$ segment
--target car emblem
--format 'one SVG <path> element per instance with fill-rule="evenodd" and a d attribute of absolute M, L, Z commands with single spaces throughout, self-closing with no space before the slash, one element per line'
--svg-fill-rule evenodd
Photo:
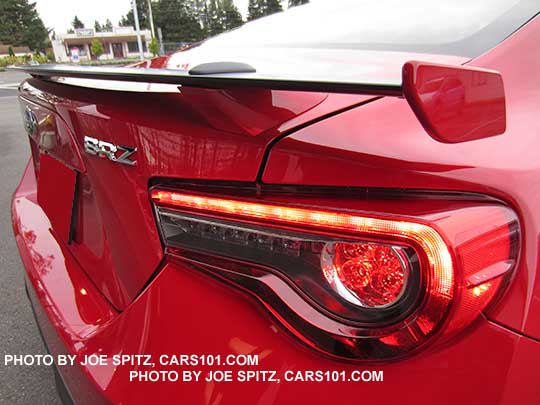
<path fill-rule="evenodd" d="M 117 145 L 86 136 L 84 138 L 84 148 L 86 153 L 108 159 L 113 162 L 120 163 L 132 166 L 135 166 L 137 162 L 129 159 L 130 156 L 137 152 L 137 148 Z M 118 156 L 118 152 L 122 152 L 122 154 Z"/>
<path fill-rule="evenodd" d="M 31 136 L 35 135 L 36 132 L 38 127 L 38 121 L 36 116 L 34 112 L 27 106 L 24 111 L 23 116 L 24 126 L 27 133 Z"/>

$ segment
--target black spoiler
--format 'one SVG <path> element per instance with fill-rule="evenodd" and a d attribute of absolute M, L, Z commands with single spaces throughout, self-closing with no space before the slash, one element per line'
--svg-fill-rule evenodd
<path fill-rule="evenodd" d="M 401 83 L 383 82 L 343 81 L 331 76 L 322 80 L 318 80 L 290 77 L 264 77 L 248 65 L 235 63 L 204 64 L 187 71 L 168 69 L 156 69 L 127 67 L 85 67 L 65 65 L 45 65 L 17 67 L 13 70 L 23 71 L 36 78 L 54 80 L 60 78 L 75 78 L 95 80 L 166 84 L 214 89 L 243 88 L 260 88 L 278 90 L 354 94 L 382 96 L 405 97 L 416 115 L 430 136 L 441 142 L 450 143 L 463 142 L 498 135 L 505 132 L 506 126 L 505 94 L 502 78 L 498 72 L 466 66 L 454 66 L 412 61 L 403 66 Z"/>
<path fill-rule="evenodd" d="M 35 77 L 44 78 L 50 78 L 61 77 L 131 82 L 167 84 L 216 89 L 237 87 L 248 88 L 263 88 L 275 90 L 283 90 L 315 92 L 355 94 L 366 94 L 384 96 L 402 96 L 402 90 L 401 83 L 391 83 L 387 82 L 375 83 L 350 82 L 330 80 L 305 80 L 296 78 L 262 77 L 249 68 L 239 71 L 238 64 L 233 64 L 231 69 L 225 69 L 227 73 L 199 73 L 212 71 L 201 65 L 188 71 L 165 69 L 113 67 L 90 67 L 63 65 L 46 65 L 14 67 L 13 70 L 23 71 Z M 237 71 L 233 73 L 229 73 L 235 66 Z"/>

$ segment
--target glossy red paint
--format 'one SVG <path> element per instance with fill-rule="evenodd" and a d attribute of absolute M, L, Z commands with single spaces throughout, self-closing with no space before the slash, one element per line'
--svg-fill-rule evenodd
<path fill-rule="evenodd" d="M 428 133 L 438 141 L 448 143 L 457 143 L 490 137 L 504 133 L 506 128 L 506 115 L 504 87 L 501 75 L 497 72 L 468 67 L 453 67 L 412 61 L 406 63 L 403 67 L 403 93 L 413 110 Z"/>
<path fill-rule="evenodd" d="M 30 164 L 13 201 L 13 216 L 17 239 L 29 280 L 29 290 L 43 332 L 52 354 L 75 354 L 79 356 L 94 354 L 153 354 L 158 360 L 161 355 L 171 356 L 180 353 L 207 353 L 210 349 L 213 354 L 259 354 L 261 361 L 258 369 L 274 369 L 280 372 L 322 369 L 356 371 L 358 366 L 326 359 L 299 345 L 294 338 L 282 332 L 278 324 L 256 305 L 246 305 L 250 298 L 218 281 L 200 274 L 193 265 L 179 261 L 167 263 L 161 273 L 135 302 L 120 315 L 110 308 L 71 257 L 70 251 L 49 232 L 50 225 L 42 210 L 35 202 L 35 178 Z M 534 365 L 540 357 L 540 344 L 515 334 L 482 319 L 468 336 L 438 350 L 425 353 L 404 362 L 364 368 L 384 371 L 384 384 L 371 383 L 353 388 L 367 398 L 385 397 L 388 403 L 418 404 L 418 398 L 414 395 L 404 397 L 401 392 L 421 390 L 422 400 L 428 403 L 451 404 L 466 397 L 470 403 L 511 403 L 516 400 L 525 403 L 536 403 L 540 393 L 534 389 L 537 376 Z M 118 402 L 139 403 L 166 401 L 176 397 L 187 403 L 207 403 L 219 397 L 222 404 L 237 404 L 239 391 L 245 403 L 269 402 L 288 403 L 301 395 L 315 405 L 336 401 L 346 404 L 356 404 L 358 399 L 351 396 L 351 383 L 225 383 L 202 382 L 190 384 L 163 383 L 139 384 L 129 382 L 130 365 L 115 367 L 79 366 L 62 368 L 64 378 L 72 394 L 81 404 Z M 32 247 L 52 258 L 48 269 L 29 252 Z M 197 311 L 183 311 L 179 319 L 180 308 L 197 308 Z M 22 236 L 29 232 L 35 232 L 36 237 L 29 239 Z M 483 389 L 471 389 L 470 384 L 472 380 Z M 178 294 L 178 285 L 183 285 L 183 294 Z M 32 224 L 32 230 L 23 228 L 26 223 Z M 210 319 L 213 333 L 207 333 Z M 215 331 L 219 331 L 220 338 L 216 340 Z"/>
<path fill-rule="evenodd" d="M 170 55 L 164 55 L 162 56 L 154 57 L 153 59 L 135 63 L 131 65 L 128 65 L 128 67 L 143 68 L 165 68 L 167 65 L 169 58 L 170 60 Z"/>
<path fill-rule="evenodd" d="M 85 170 L 79 175 L 78 196 L 79 202 L 75 241 L 70 248 L 89 276 L 117 309 L 123 309 L 138 294 L 163 258 L 163 250 L 157 233 L 147 192 L 148 183 L 152 177 L 195 179 L 215 179 L 233 181 L 255 181 L 267 144 L 280 135 L 289 121 L 302 125 L 317 117 L 373 99 L 365 96 L 327 96 L 319 93 L 302 94 L 279 91 L 264 91 L 249 93 L 241 90 L 225 91 L 198 89 L 183 89 L 181 93 L 125 93 L 79 88 L 35 80 L 28 80 L 22 90 L 23 103 L 32 104 L 35 111 L 53 111 L 67 123 L 75 138 L 78 150 L 83 151 L 84 136 L 90 136 L 104 141 L 139 148 L 134 158 L 139 161 L 136 167 L 124 166 L 86 154 L 82 154 Z M 116 204 L 120 197 L 123 204 Z"/>
<path fill-rule="evenodd" d="M 22 101 L 39 117 L 41 135 L 50 131 L 53 142 L 41 142 L 44 136 L 30 135 L 33 157 L 13 198 L 12 213 L 15 235 L 26 271 L 29 294 L 51 354 L 151 354 L 154 358 L 181 353 L 258 354 L 262 362 L 257 370 L 342 370 L 375 369 L 384 371 L 384 383 L 237 383 L 201 382 L 190 384 L 129 382 L 130 366 L 78 366 L 61 368 L 62 375 L 77 403 L 137 403 L 182 401 L 189 404 L 288 403 L 296 402 L 357 404 L 359 399 L 396 404 L 514 403 L 539 404 L 538 367 L 540 360 L 540 211 L 538 148 L 540 128 L 538 113 L 540 19 L 536 18 L 494 49 L 467 64 L 501 73 L 506 90 L 507 126 L 504 135 L 458 144 L 442 144 L 429 136 L 405 99 L 336 95 L 182 89 L 167 93 L 129 93 L 82 88 L 30 78 L 22 88 Z M 518 214 L 522 231 L 521 256 L 507 295 L 470 327 L 443 344 L 429 346 L 415 356 L 375 367 L 334 360 L 300 343 L 304 336 L 292 336 L 273 315 L 250 295 L 210 276 L 210 264 L 165 255 L 148 192 L 150 184 L 171 181 L 218 181 L 240 195 L 245 185 L 257 190 L 256 199 L 272 197 L 275 203 L 367 210 L 409 216 L 449 211 L 467 205 L 506 205 Z M 70 245 L 66 240 L 66 208 L 72 177 L 56 201 L 50 195 L 44 205 L 38 197 L 56 174 L 78 171 L 75 238 Z M 137 167 L 128 167 L 82 153 L 84 135 L 116 144 L 137 147 Z M 426 190 L 415 198 L 378 200 L 373 195 L 382 189 L 403 190 Z M 297 186 L 318 186 L 319 193 L 299 195 Z M 442 63 L 454 57 L 431 55 L 429 60 Z M 271 191 L 289 185 L 289 194 L 272 195 Z M 155 62 L 156 67 L 170 66 L 173 57 Z M 43 161 L 56 166 L 55 170 L 38 170 Z M 331 195 L 337 188 L 351 195 L 340 198 Z M 391 60 L 411 60 L 410 55 L 398 54 Z M 353 193 L 363 189 L 362 198 Z"/>
<path fill-rule="evenodd" d="M 75 194 L 76 180 L 77 176 L 76 172 L 49 155 L 44 154 L 40 158 L 40 173 L 38 178 L 37 199 L 39 205 L 51 222 L 51 226 L 62 241 L 67 243 L 70 237 L 70 233 L 72 214 Z"/>
<path fill-rule="evenodd" d="M 242 391 L 242 403 L 289 403 L 301 396 L 315 405 L 336 401 L 345 404 L 356 404 L 358 399 L 350 394 L 358 391 L 366 398 L 384 397 L 388 403 L 419 404 L 417 395 L 403 396 L 403 391 L 422 392 L 422 401 L 427 403 L 452 404 L 466 397 L 469 403 L 510 403 L 516 400 L 526 403 L 535 403 L 539 397 L 538 391 L 532 388 L 537 377 L 534 367 L 530 367 L 539 357 L 540 344 L 515 334 L 482 319 L 467 337 L 434 352 L 427 352 L 407 361 L 374 367 L 365 366 L 362 370 L 383 370 L 385 383 L 373 383 L 351 386 L 351 382 L 337 383 L 219 383 L 201 381 L 193 384 L 163 383 L 140 384 L 128 382 L 131 366 L 106 367 L 98 366 L 64 368 L 64 378 L 74 396 L 81 404 L 119 402 L 139 404 L 177 398 L 186 403 L 210 403 L 218 398 L 221 404 L 238 404 L 238 393 Z M 46 339 L 53 354 L 75 354 L 79 356 L 94 354 L 151 354 L 157 358 L 162 355 L 172 356 L 180 353 L 208 353 L 209 347 L 214 354 L 259 354 L 261 361 L 257 369 L 279 370 L 281 376 L 287 370 L 295 371 L 320 369 L 354 371 L 358 366 L 326 359 L 299 345 L 294 338 L 282 332 L 278 324 L 256 305 L 245 305 L 251 298 L 202 274 L 192 264 L 180 262 L 169 262 L 142 295 L 128 308 L 90 336 L 73 343 L 64 337 L 66 325 L 59 327 L 56 321 L 63 312 L 57 313 L 30 292 Z M 472 390 L 469 383 L 473 380 L 484 388 Z M 197 308 L 197 311 L 183 311 L 179 319 L 180 308 Z M 178 284 L 184 287 L 182 294 L 178 294 Z M 60 311 L 68 310 L 70 306 L 61 306 Z M 59 297 L 51 296 L 50 300 L 57 301 Z M 510 384 L 519 378 L 520 384 Z M 517 389 L 522 384 L 529 388 Z M 212 333 L 208 333 L 210 320 Z M 219 340 L 214 334 L 219 330 Z M 164 370 L 172 367 L 159 366 Z"/>
<path fill-rule="evenodd" d="M 506 299 L 489 315 L 493 319 L 536 338 L 540 338 L 540 279 L 538 275 L 540 228 L 540 214 L 536 208 L 540 202 L 540 191 L 537 186 L 540 173 L 536 151 L 540 129 L 535 101 L 540 83 L 540 58 L 535 46 L 540 40 L 540 18 L 535 18 L 526 26 L 491 51 L 472 61 L 469 65 L 499 71 L 504 79 L 507 103 L 507 129 L 504 135 L 461 144 L 443 144 L 429 137 L 405 100 L 384 98 L 300 130 L 282 140 L 272 148 L 262 179 L 265 184 L 276 184 L 372 187 L 464 191 L 481 193 L 502 199 L 515 208 L 521 219 L 524 232 L 524 249 L 514 282 Z"/>
<path fill-rule="evenodd" d="M 157 216 L 164 232 L 163 238 L 169 253 L 191 259 L 193 263 L 208 264 L 214 274 L 252 293 L 282 321 L 293 333 L 301 336 L 311 346 L 338 357 L 377 361 L 409 356 L 429 341 L 442 341 L 461 331 L 479 317 L 486 307 L 498 299 L 510 280 L 519 252 L 519 226 L 515 214 L 505 206 L 454 202 L 451 209 L 432 201 L 414 201 L 414 209 L 409 208 L 412 197 L 404 193 L 398 201 L 388 204 L 374 196 L 363 204 L 343 195 L 329 199 L 326 205 L 315 206 L 308 196 L 309 206 L 295 204 L 296 196 L 281 204 L 266 196 L 258 199 L 208 195 L 186 191 L 173 191 L 156 187 L 149 192 L 157 207 Z M 270 234 L 281 228 L 300 231 L 307 235 L 329 236 L 413 247 L 418 256 L 419 288 L 425 294 L 421 302 L 411 306 L 411 301 L 395 315 L 391 325 L 378 323 L 369 313 L 364 313 L 362 326 L 352 326 L 343 321 L 352 317 L 336 298 L 319 293 L 311 285 L 319 285 L 317 281 L 307 281 L 296 262 L 291 262 L 290 271 L 276 263 L 260 259 L 254 266 L 249 255 L 238 255 L 228 251 L 233 260 L 207 259 L 199 251 L 221 254 L 194 230 L 191 235 L 198 243 L 184 243 L 177 237 L 187 225 L 181 225 L 167 237 L 165 230 L 175 225 L 164 220 L 172 212 L 180 215 L 196 213 L 207 219 L 225 219 L 240 227 L 254 223 Z M 288 286 L 287 279 L 339 319 L 319 314 Z M 338 199 L 348 209 L 334 210 Z M 309 269 L 313 272 L 326 271 L 321 265 Z M 341 336 L 347 337 L 344 349 Z M 278 249 L 269 254 L 280 255 Z M 325 337 L 332 342 L 328 347 Z"/>
<path fill-rule="evenodd" d="M 35 150 L 35 157 L 41 152 L 45 152 L 50 155 L 61 161 L 72 169 L 81 172 L 85 172 L 85 167 L 82 161 L 80 153 L 73 136 L 63 119 L 62 119 L 50 109 L 38 104 L 26 101 L 20 103 L 23 117 L 27 110 L 32 112 L 35 116 L 38 124 L 36 130 L 32 133 L 28 135 L 32 141 L 31 145 Z M 33 92 L 25 82 L 23 85 L 23 91 Z M 35 159 L 35 163 L 39 164 L 39 159 Z M 51 94 L 46 96 L 52 98 Z"/>
<path fill-rule="evenodd" d="M 13 198 L 12 207 L 14 233 L 28 279 L 41 303 L 45 306 L 50 317 L 49 321 L 60 334 L 67 345 L 76 345 L 83 339 L 95 333 L 97 329 L 111 321 L 116 313 L 110 306 L 88 278 L 70 253 L 66 242 L 60 238 L 39 201 L 32 162 L 27 167 L 22 181 Z"/>
<path fill-rule="evenodd" d="M 273 128 L 299 115 L 325 100 L 326 95 L 308 94 L 298 98 L 285 92 L 264 92 L 248 95 L 238 92 L 230 92 L 185 90 L 185 94 L 122 94 L 80 88 L 76 93 L 72 87 L 35 81 L 26 82 L 22 93 L 24 100 L 39 113 L 52 110 L 68 122 L 79 150 L 83 150 L 83 136 L 91 136 L 105 141 L 139 148 L 137 167 L 121 167 L 111 172 L 112 162 L 84 155 L 85 169 L 79 179 L 79 210 L 76 243 L 70 247 L 87 272 L 117 309 L 124 308 L 139 292 L 162 259 L 163 252 L 153 221 L 146 190 L 149 179 L 155 177 L 202 178 L 253 181 L 259 168 L 266 145 L 279 131 L 269 131 L 269 134 L 258 135 L 267 128 Z M 330 111 L 368 98 L 343 96 L 317 112 Z M 121 206 L 113 203 L 119 194 L 126 197 Z M 221 128 L 214 128 L 213 122 L 220 123 Z M 135 253 L 126 255 L 126 250 Z"/>

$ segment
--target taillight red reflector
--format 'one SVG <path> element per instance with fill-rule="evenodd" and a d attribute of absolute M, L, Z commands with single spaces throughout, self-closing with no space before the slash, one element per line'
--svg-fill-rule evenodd
<path fill-rule="evenodd" d="M 365 234 L 375 234 L 380 236 L 401 237 L 413 240 L 423 248 L 434 271 L 436 292 L 450 297 L 452 293 L 453 282 L 452 265 L 452 258 L 445 243 L 439 234 L 432 228 L 421 223 L 399 220 L 394 220 L 348 214 L 350 213 L 326 211 L 251 202 L 187 194 L 172 191 L 160 190 L 151 190 L 151 199 L 158 204 L 228 215 L 241 219 L 258 219 L 277 223 L 327 229 Z"/>
<path fill-rule="evenodd" d="M 439 331 L 448 336 L 470 324 L 503 290 L 517 261 L 519 236 L 517 217 L 509 208 L 499 205 L 480 205 L 462 204 L 461 208 L 430 211 L 420 216 L 401 216 L 394 214 L 333 209 L 325 207 L 291 206 L 273 201 L 244 200 L 156 188 L 151 191 L 151 198 L 156 206 L 162 235 L 170 253 L 209 266 L 203 268 L 252 292 L 296 335 L 306 337 L 311 345 L 331 354 L 354 359 L 376 360 L 400 357 L 421 346 Z"/>
<path fill-rule="evenodd" d="M 338 243 L 325 243 L 321 256 L 321 268 L 328 283 L 346 300 L 356 305 L 369 308 L 381 308 L 392 304 L 399 299 L 404 290 L 409 270 L 406 258 L 401 257 L 398 248 L 392 246 L 363 243 Z"/>

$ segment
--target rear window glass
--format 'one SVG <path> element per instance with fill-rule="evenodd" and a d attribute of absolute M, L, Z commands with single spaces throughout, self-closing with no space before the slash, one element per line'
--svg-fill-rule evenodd
<path fill-rule="evenodd" d="M 207 45 L 234 47 L 291 47 L 378 50 L 412 52 L 475 57 L 485 52 L 501 42 L 538 13 L 540 9 L 539 0 L 313 0 L 309 3 L 263 19 L 254 21 L 237 30 L 210 40 Z"/>

